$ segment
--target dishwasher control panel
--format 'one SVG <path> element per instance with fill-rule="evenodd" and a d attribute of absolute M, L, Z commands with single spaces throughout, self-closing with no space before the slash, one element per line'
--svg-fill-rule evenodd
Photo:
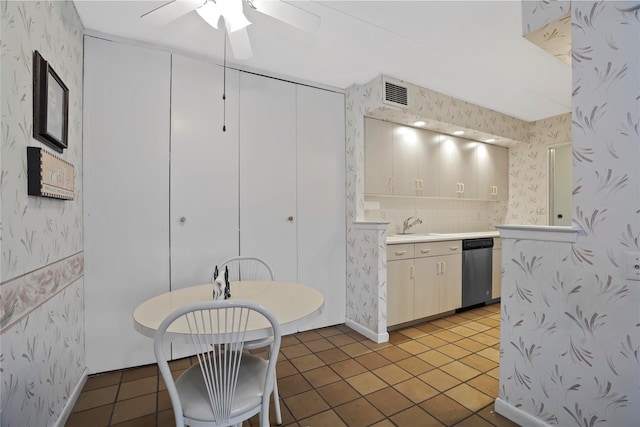
<path fill-rule="evenodd" d="M 463 250 L 469 250 L 487 248 L 493 248 L 493 238 L 479 238 L 477 239 L 469 239 L 463 240 Z"/>

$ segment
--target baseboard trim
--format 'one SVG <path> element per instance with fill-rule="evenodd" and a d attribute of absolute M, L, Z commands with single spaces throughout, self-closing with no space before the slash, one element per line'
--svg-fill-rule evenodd
<path fill-rule="evenodd" d="M 373 341 L 377 343 L 384 343 L 389 341 L 389 335 L 387 331 L 381 334 L 375 332 L 349 319 L 346 319 L 345 325 L 352 329 Z"/>
<path fill-rule="evenodd" d="M 66 403 L 61 414 L 55 424 L 55 427 L 64 427 L 83 389 L 88 377 L 88 370 L 86 367 L 83 372 L 80 380 L 73 390 Z"/>
<path fill-rule="evenodd" d="M 495 412 L 503 416 L 513 422 L 523 427 L 551 427 L 550 425 L 539 419 L 499 398 L 495 399 Z"/>

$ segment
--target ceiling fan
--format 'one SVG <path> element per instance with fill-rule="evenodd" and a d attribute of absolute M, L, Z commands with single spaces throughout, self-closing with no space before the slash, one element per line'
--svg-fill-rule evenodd
<path fill-rule="evenodd" d="M 257 11 L 283 22 L 305 31 L 312 32 L 318 29 L 320 25 L 320 17 L 280 0 L 172 0 L 142 15 L 141 18 L 156 25 L 164 25 L 194 10 L 210 25 L 217 29 L 221 17 L 223 19 L 233 53 L 237 59 L 246 59 L 252 56 L 251 46 L 246 27 L 251 24 L 244 14 L 243 9 L 245 5 Z"/>

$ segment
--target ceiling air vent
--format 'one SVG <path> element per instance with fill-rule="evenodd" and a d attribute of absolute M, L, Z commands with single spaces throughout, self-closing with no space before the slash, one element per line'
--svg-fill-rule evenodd
<path fill-rule="evenodd" d="M 387 78 L 383 79 L 384 91 L 383 103 L 405 108 L 404 107 L 408 107 L 408 88 L 397 83 L 391 81 Z"/>

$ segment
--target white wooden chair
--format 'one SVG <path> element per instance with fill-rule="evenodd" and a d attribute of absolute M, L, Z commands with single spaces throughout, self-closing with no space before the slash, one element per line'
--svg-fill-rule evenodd
<path fill-rule="evenodd" d="M 273 355 L 277 355 L 280 349 L 281 333 L 279 324 L 271 313 L 259 305 L 242 301 L 206 301 L 177 310 L 166 318 L 159 327 L 154 342 L 154 349 L 159 368 L 168 390 L 175 415 L 176 427 L 212 427 L 236 425 L 260 412 L 260 427 L 269 426 L 269 401 L 275 382 L 275 369 L 277 357 L 264 358 L 243 351 L 247 327 L 261 317 L 272 338 L 271 346 Z M 168 364 L 163 343 L 166 331 L 175 322 L 186 322 L 191 333 L 191 342 L 199 363 L 190 366 L 175 382 Z"/>
<path fill-rule="evenodd" d="M 219 270 L 221 273 L 227 266 L 229 271 L 229 281 L 252 280 L 275 280 L 273 271 L 269 264 L 261 258 L 250 256 L 238 256 L 227 259 L 220 265 Z M 245 343 L 245 349 L 250 350 L 266 347 L 269 347 L 269 354 L 273 354 L 271 347 L 271 337 L 263 340 L 258 340 Z M 274 404 L 277 426 L 282 424 L 281 408 L 276 377 L 273 394 L 274 398 Z M 215 278 L 212 277 L 212 283 Z"/>
<path fill-rule="evenodd" d="M 273 271 L 267 262 L 258 257 L 244 256 L 238 256 L 225 260 L 219 267 L 220 271 L 224 271 L 225 266 L 228 266 L 229 270 L 229 281 L 252 280 L 274 280 L 274 276 Z"/>

